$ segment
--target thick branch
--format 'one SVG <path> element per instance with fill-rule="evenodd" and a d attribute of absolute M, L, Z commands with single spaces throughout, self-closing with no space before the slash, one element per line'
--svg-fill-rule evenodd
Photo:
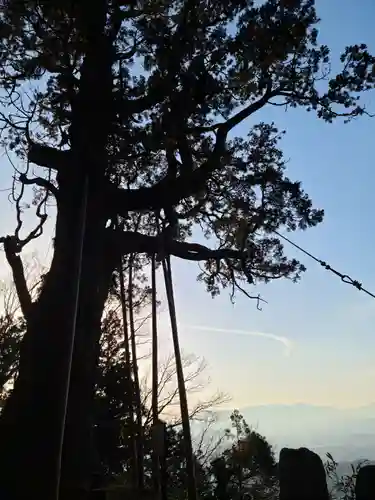
<path fill-rule="evenodd" d="M 28 178 L 25 174 L 21 174 L 19 179 L 23 184 L 28 185 L 36 185 L 43 188 L 52 193 L 55 197 L 57 200 L 58 194 L 58 189 L 51 182 L 46 179 L 40 177 L 32 178 Z"/>
<path fill-rule="evenodd" d="M 265 93 L 261 98 L 254 102 L 249 105 L 229 119 L 219 127 L 219 131 L 221 129 L 225 130 L 226 134 L 236 126 L 256 112 L 265 106 L 271 98 L 276 97 L 280 92 L 280 88 L 272 90 L 271 81 Z"/>
<path fill-rule="evenodd" d="M 33 304 L 31 298 L 26 281 L 22 261 L 20 257 L 17 253 L 17 243 L 15 237 L 9 236 L 1 239 L 4 245 L 5 254 L 12 271 L 14 283 L 22 312 L 26 321 L 29 320 Z"/>
<path fill-rule="evenodd" d="M 70 159 L 70 151 L 61 151 L 52 147 L 47 146 L 35 143 L 36 142 L 30 142 L 28 152 L 28 160 L 33 163 L 39 166 L 49 168 L 57 171 L 67 166 Z"/>
<path fill-rule="evenodd" d="M 199 244 L 171 240 L 165 242 L 165 251 L 171 255 L 187 260 L 196 261 L 202 261 L 212 259 L 218 260 L 221 259 L 239 259 L 243 258 L 243 254 L 239 251 L 230 249 L 218 249 L 214 250 Z M 136 232 L 124 231 L 124 232 L 107 229 L 106 233 L 112 248 L 118 248 L 123 254 L 138 253 L 157 254 L 160 250 L 160 246 L 161 242 L 159 237 L 146 235 Z"/>

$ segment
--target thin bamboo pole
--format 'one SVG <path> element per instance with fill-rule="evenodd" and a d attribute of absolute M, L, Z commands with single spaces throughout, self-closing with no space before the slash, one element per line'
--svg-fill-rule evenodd
<path fill-rule="evenodd" d="M 135 389 L 135 402 L 136 424 L 137 429 L 136 436 L 137 458 L 137 469 L 138 475 L 137 486 L 141 492 L 144 488 L 144 460 L 143 437 L 142 414 L 141 398 L 138 368 L 136 343 L 133 304 L 133 258 L 131 258 L 129 268 L 128 294 L 129 314 L 130 337 L 131 343 L 132 361 Z"/>
<path fill-rule="evenodd" d="M 153 254 L 151 262 L 151 275 L 152 297 L 152 415 L 153 419 L 152 434 L 152 442 L 153 478 L 155 495 L 160 499 L 160 451 L 158 448 L 158 430 L 159 425 L 158 402 L 158 391 L 159 387 L 158 378 L 158 343 L 157 320 L 157 302 L 156 279 L 156 268 L 155 255 Z"/>

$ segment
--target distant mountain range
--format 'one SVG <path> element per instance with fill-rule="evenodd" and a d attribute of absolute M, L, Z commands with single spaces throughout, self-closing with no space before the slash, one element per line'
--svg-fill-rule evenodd
<path fill-rule="evenodd" d="M 307 447 L 315 451 L 324 457 L 327 452 L 331 453 L 336 460 L 342 462 L 352 462 L 359 459 L 375 460 L 375 404 L 353 409 L 339 409 L 331 407 L 301 404 L 293 405 L 275 405 L 253 406 L 239 408 L 248 424 L 260 433 L 264 435 L 274 447 L 277 454 L 283 446 L 296 447 Z M 218 414 L 218 428 L 229 426 L 229 416 L 232 411 L 220 410 Z"/>

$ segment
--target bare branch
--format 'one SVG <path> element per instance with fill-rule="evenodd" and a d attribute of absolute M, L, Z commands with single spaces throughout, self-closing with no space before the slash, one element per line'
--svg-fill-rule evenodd
<path fill-rule="evenodd" d="M 170 354 L 159 367 L 158 404 L 158 410 L 159 414 L 172 421 L 172 427 L 181 425 L 181 419 L 176 414 L 175 410 L 179 409 L 179 394 L 176 376 L 176 368 L 174 355 Z M 207 367 L 206 361 L 202 358 L 192 355 L 185 355 L 183 358 L 183 366 L 185 378 L 185 383 L 187 392 L 190 396 L 196 394 L 205 389 L 210 381 L 204 374 Z M 228 396 L 220 391 L 203 401 L 198 401 L 192 408 L 189 415 L 191 420 L 206 420 L 210 410 L 230 400 Z M 148 373 L 143 377 L 142 384 L 142 391 L 143 407 L 150 408 L 150 400 L 152 392 L 149 382 L 149 375 Z M 149 410 L 145 420 L 145 426 L 149 425 L 151 421 L 151 410 Z"/>
<path fill-rule="evenodd" d="M 223 392 L 219 391 L 212 395 L 208 400 L 202 401 L 198 401 L 195 405 L 190 412 L 190 418 L 193 420 L 204 420 L 207 416 L 207 412 L 211 412 L 213 408 L 229 402 L 231 399 L 229 395 Z"/>
<path fill-rule="evenodd" d="M 225 440 L 229 438 L 230 435 L 227 430 L 221 430 L 218 432 L 213 432 L 212 428 L 217 422 L 217 418 L 214 414 L 210 414 L 205 422 L 206 424 L 201 433 L 199 437 L 195 440 L 194 447 L 197 451 L 199 455 L 200 462 L 204 465 L 210 463 L 215 456 L 220 450 Z"/>
<path fill-rule="evenodd" d="M 46 213 L 42 213 L 41 211 L 43 206 L 45 205 L 46 200 L 44 197 L 39 203 L 37 207 L 36 214 L 39 219 L 39 221 L 35 228 L 31 231 L 30 232 L 27 237 L 19 241 L 21 246 L 22 247 L 26 246 L 29 242 L 40 237 L 43 233 L 43 229 L 44 225 L 47 220 L 48 217 Z"/>
<path fill-rule="evenodd" d="M 21 251 L 23 247 L 27 245 L 30 241 L 39 237 L 43 232 L 44 225 L 47 220 L 46 206 L 50 192 L 50 190 L 46 189 L 44 194 L 37 200 L 35 200 L 36 208 L 36 215 L 39 221 L 34 229 L 30 231 L 27 237 L 23 239 L 19 236 L 23 225 L 22 214 L 23 210 L 21 203 L 24 193 L 25 185 L 31 183 L 37 184 L 39 182 L 39 178 L 37 178 L 37 182 L 32 182 L 27 178 L 25 173 L 21 173 L 19 177 L 21 184 L 20 192 L 16 195 L 15 185 L 16 183 L 16 177 L 13 178 L 12 195 L 16 205 L 16 210 L 17 224 L 14 235 L 15 240 L 17 243 L 17 252 Z M 50 180 L 40 179 L 40 184 L 45 184 L 49 186 L 51 184 Z"/>

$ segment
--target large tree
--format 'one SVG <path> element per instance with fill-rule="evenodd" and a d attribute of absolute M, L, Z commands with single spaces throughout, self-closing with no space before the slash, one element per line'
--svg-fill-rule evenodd
<path fill-rule="evenodd" d="M 16 234 L 3 240 L 28 328 L 21 349 L 20 369 L 15 388 L 2 413 L 0 423 L 0 485 L 18 498 L 38 494 L 39 498 L 51 498 L 56 466 L 56 457 L 76 292 L 76 278 L 81 268 L 76 334 L 64 445 L 61 493 L 69 498 L 88 488 L 91 466 L 91 413 L 94 373 L 98 355 L 101 317 L 114 269 L 123 254 L 151 254 L 162 251 L 179 258 L 205 262 L 201 278 L 214 295 L 222 287 L 238 288 L 282 277 L 297 278 L 303 269 L 295 259 L 288 259 L 273 231 L 284 227 L 294 230 L 316 225 L 322 220 L 323 211 L 315 210 L 300 184 L 289 179 L 278 143 L 280 134 L 272 123 L 254 125 L 246 138 L 234 138 L 234 128 L 266 106 L 304 107 L 328 122 L 342 115 L 348 118 L 364 113 L 357 94 L 374 86 L 374 60 L 364 45 L 347 47 L 341 58 L 343 70 L 329 77 L 329 48 L 317 45 L 317 19 L 313 0 L 203 0 L 149 0 L 126 2 L 119 0 L 3 0 L 0 18 L 0 73 L 3 146 L 25 166 L 14 192 L 17 210 Z M 24 280 L 19 254 L 26 244 L 40 233 L 47 218 L 46 207 L 54 196 L 57 204 L 53 259 L 37 300 L 32 302 Z M 33 186 L 38 225 L 29 235 L 22 233 L 22 197 L 28 184 Z M 210 239 L 211 248 L 192 243 L 188 238 L 194 225 L 199 225 Z M 157 235 L 156 218 L 161 218 L 162 237 Z M 85 234 L 81 253 L 82 227 Z"/>

